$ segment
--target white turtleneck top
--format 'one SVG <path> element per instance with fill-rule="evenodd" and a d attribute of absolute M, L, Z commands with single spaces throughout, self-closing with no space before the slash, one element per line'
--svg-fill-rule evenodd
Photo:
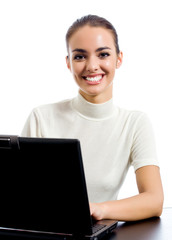
<path fill-rule="evenodd" d="M 90 202 L 101 202 L 109 200 L 116 200 L 121 186 L 124 180 L 129 167 L 132 165 L 135 171 L 141 167 L 149 165 L 158 165 L 154 136 L 151 124 L 146 114 L 138 111 L 130 111 L 114 106 L 112 99 L 102 104 L 93 104 L 87 101 L 79 94 L 75 98 L 52 104 L 43 105 L 33 109 L 26 122 L 21 135 L 27 137 L 76 138 L 80 140 L 89 198 Z"/>

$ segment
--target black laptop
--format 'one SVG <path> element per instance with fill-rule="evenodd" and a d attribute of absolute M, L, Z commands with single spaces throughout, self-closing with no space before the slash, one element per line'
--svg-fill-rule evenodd
<path fill-rule="evenodd" d="M 81 149 L 79 140 L 75 139 L 39 138 L 22 137 L 11 135 L 0 135 L 0 226 L 0 235 L 6 234 L 22 236 L 29 236 L 38 238 L 57 239 L 79 238 L 84 239 L 99 239 L 113 231 L 117 224 L 117 221 L 105 220 L 94 222 L 90 215 L 89 203 L 82 159 Z"/>

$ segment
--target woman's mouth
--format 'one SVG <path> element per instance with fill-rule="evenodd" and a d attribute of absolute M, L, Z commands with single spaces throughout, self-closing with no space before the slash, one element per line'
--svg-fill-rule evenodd
<path fill-rule="evenodd" d="M 83 76 L 84 80 L 86 80 L 87 83 L 92 85 L 97 84 L 99 84 L 102 80 L 104 76 L 103 74 L 99 75 L 101 74 L 97 75 L 95 75 Z"/>

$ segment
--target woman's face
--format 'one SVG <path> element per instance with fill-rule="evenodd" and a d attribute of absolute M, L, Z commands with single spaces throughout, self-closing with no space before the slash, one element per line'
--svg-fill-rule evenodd
<path fill-rule="evenodd" d="M 91 102 L 98 103 L 102 103 L 109 100 L 112 96 L 112 90 L 113 80 L 115 73 L 116 68 L 119 68 L 122 62 L 122 52 L 117 56 L 115 45 L 112 33 L 108 30 L 100 27 L 96 27 L 84 26 L 74 33 L 69 40 L 69 55 L 67 59 L 67 65 L 73 75 L 74 78 L 79 87 L 79 91 L 83 97 L 87 100 Z"/>

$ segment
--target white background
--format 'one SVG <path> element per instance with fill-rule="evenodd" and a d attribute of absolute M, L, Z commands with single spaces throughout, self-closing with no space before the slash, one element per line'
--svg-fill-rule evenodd
<path fill-rule="evenodd" d="M 65 58 L 66 54 L 65 35 L 68 28 L 73 22 L 77 18 L 87 14 L 96 14 L 106 18 L 114 25 L 118 33 L 120 47 L 124 55 L 124 61 L 122 67 L 118 70 L 114 80 L 114 100 L 115 104 L 128 109 L 140 110 L 146 112 L 149 116 L 153 125 L 156 138 L 158 155 L 160 164 L 165 196 L 165 200 L 164 207 L 172 206 L 172 196 L 171 192 L 172 174 L 172 110 L 171 106 L 172 102 L 172 97 L 171 93 L 172 89 L 172 25 L 171 0 L 88 0 L 84 1 L 78 0 L 66 0 L 60 1 L 56 0 L 0 0 L 0 134 L 20 134 L 27 117 L 31 110 L 36 106 L 46 103 L 56 102 L 63 99 L 74 97 L 78 90 L 69 71 L 66 67 Z M 134 171 L 130 169 L 125 182 L 120 193 L 120 198 L 126 197 L 137 193 Z"/>

